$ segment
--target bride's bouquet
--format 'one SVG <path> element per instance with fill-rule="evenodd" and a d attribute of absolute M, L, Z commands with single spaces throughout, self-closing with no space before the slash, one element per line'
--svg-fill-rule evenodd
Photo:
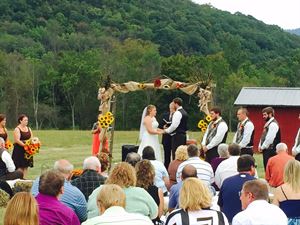
<path fill-rule="evenodd" d="M 26 139 L 24 148 L 25 152 L 25 158 L 28 159 L 32 158 L 35 154 L 39 153 L 39 150 L 41 146 L 41 142 L 40 142 L 38 137 L 34 137 L 32 138 L 27 140 Z"/>

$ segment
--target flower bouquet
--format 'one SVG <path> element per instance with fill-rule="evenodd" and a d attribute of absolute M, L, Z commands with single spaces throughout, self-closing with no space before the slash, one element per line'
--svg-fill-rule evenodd
<path fill-rule="evenodd" d="M 25 158 L 28 159 L 32 158 L 36 153 L 39 153 L 39 151 L 41 144 L 38 137 L 34 137 L 32 138 L 27 140 L 26 139 L 24 148 L 25 152 Z"/>
<path fill-rule="evenodd" d="M 71 173 L 71 180 L 73 180 L 77 178 L 82 175 L 83 171 L 83 169 L 73 169 Z"/>
<path fill-rule="evenodd" d="M 8 150 L 12 150 L 13 146 L 12 142 L 8 139 L 7 139 L 5 143 L 5 148 Z"/>
<path fill-rule="evenodd" d="M 112 113 L 111 112 L 107 112 L 106 114 L 99 116 L 98 120 L 99 124 L 100 127 L 103 128 L 108 128 L 110 124 L 112 124 L 114 122 L 114 118 Z"/>
<path fill-rule="evenodd" d="M 205 119 L 200 120 L 198 123 L 198 128 L 200 128 L 203 133 L 206 131 L 208 124 L 212 119 L 211 116 L 207 115 L 205 118 Z"/>

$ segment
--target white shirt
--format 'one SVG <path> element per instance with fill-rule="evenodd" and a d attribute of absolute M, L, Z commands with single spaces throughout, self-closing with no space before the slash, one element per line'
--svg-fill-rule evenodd
<path fill-rule="evenodd" d="M 262 149 L 267 149 L 273 142 L 279 129 L 279 127 L 277 123 L 271 121 L 275 120 L 273 116 L 265 125 L 264 127 L 268 126 L 268 124 L 270 124 L 268 130 L 267 134 L 263 143 L 261 143 L 261 141 L 260 140 L 259 147 Z"/>
<path fill-rule="evenodd" d="M 226 122 L 220 122 L 220 124 L 218 125 L 216 134 L 212 139 L 208 145 L 206 146 L 209 150 L 210 149 L 220 144 L 222 141 L 228 129 Z M 206 145 L 206 141 L 208 134 L 208 129 L 207 129 L 203 137 L 202 144 L 202 146 L 204 146 Z M 215 124 L 219 122 L 222 118 L 221 116 L 219 119 L 218 119 L 214 122 Z"/>
<path fill-rule="evenodd" d="M 237 143 L 241 148 L 247 147 L 246 146 L 250 143 L 252 134 L 254 130 L 254 124 L 250 121 L 248 121 L 245 125 L 245 121 L 248 120 L 248 116 L 246 119 L 241 122 L 241 123 L 244 127 L 244 131 L 242 139 L 240 142 L 241 143 L 238 143 L 236 141 L 237 135 L 237 131 L 235 134 L 233 139 L 233 143 Z"/>
<path fill-rule="evenodd" d="M 189 223 L 191 225 L 199 225 L 203 224 L 218 225 L 219 223 L 218 215 L 216 211 L 212 210 L 198 210 L 196 211 L 188 211 Z M 174 224 L 178 225 L 182 225 L 182 220 L 181 215 L 178 211 L 177 213 L 178 210 L 175 210 L 168 216 L 166 225 L 174 225 Z M 224 224 L 227 225 L 229 224 L 227 219 L 223 212 L 223 216 L 224 220 Z M 199 219 L 202 219 L 200 222 Z"/>
<path fill-rule="evenodd" d="M 300 127 L 299 129 L 295 139 L 295 143 L 292 149 L 292 153 L 294 156 L 298 154 L 299 152 L 300 154 L 300 143 L 298 143 L 298 146 L 296 146 L 298 138 L 300 134 Z"/>
<path fill-rule="evenodd" d="M 217 168 L 216 172 L 215 173 L 215 182 L 218 187 L 221 188 L 223 181 L 227 178 L 235 175 L 238 174 L 237 167 L 237 161 L 239 157 L 240 156 L 230 156 L 229 158 L 221 162 Z"/>
<path fill-rule="evenodd" d="M 4 150 L 1 157 L 2 161 L 6 164 L 6 169 L 7 167 L 8 172 L 14 172 L 16 168 L 14 163 L 12 159 L 10 154 L 5 150 Z"/>
<path fill-rule="evenodd" d="M 180 182 L 181 180 L 181 176 L 183 168 L 187 165 L 191 165 L 195 167 L 197 171 L 197 177 L 203 181 L 208 185 L 212 184 L 214 181 L 214 175 L 213 170 L 210 164 L 202 160 L 198 157 L 192 157 L 188 159 L 180 164 L 177 170 L 176 174 L 176 178 L 177 182 Z"/>
<path fill-rule="evenodd" d="M 152 221 L 147 217 L 140 214 L 130 213 L 126 212 L 123 207 L 117 206 L 113 206 L 107 209 L 106 209 L 104 213 L 100 216 L 95 217 L 87 220 L 86 222 L 82 223 L 82 225 L 102 225 L 106 224 L 113 225 L 153 225 Z"/>
<path fill-rule="evenodd" d="M 180 107 L 178 107 L 176 111 L 174 113 L 172 118 L 172 122 L 170 126 L 171 127 L 168 127 L 165 131 L 170 134 L 171 133 L 178 127 L 182 118 L 182 115 L 180 111 L 177 110 L 182 109 L 181 105 Z"/>
<path fill-rule="evenodd" d="M 271 204 L 264 200 L 256 200 L 252 202 L 251 202 L 245 210 L 241 212 L 234 216 L 232 223 L 232 225 L 287 225 L 288 221 L 288 220 L 285 214 L 278 206 Z"/>

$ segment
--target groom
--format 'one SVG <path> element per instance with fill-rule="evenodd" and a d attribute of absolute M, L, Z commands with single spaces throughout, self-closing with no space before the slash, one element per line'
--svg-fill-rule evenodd
<path fill-rule="evenodd" d="M 175 157 L 175 153 L 178 146 L 182 145 L 186 145 L 186 141 L 187 139 L 186 135 L 187 127 L 187 122 L 188 116 L 186 112 L 182 107 L 182 99 L 177 97 L 178 98 L 173 99 L 173 104 L 176 111 L 174 112 L 171 125 L 166 129 L 164 131 L 169 134 L 171 135 L 172 143 L 172 158 L 174 161 Z"/>

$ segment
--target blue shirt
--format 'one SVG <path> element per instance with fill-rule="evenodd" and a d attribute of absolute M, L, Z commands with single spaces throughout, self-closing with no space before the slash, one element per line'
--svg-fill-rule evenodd
<path fill-rule="evenodd" d="M 184 182 L 180 181 L 179 182 L 171 187 L 170 192 L 169 201 L 169 205 L 168 207 L 169 209 L 178 208 L 178 205 L 179 193 L 183 183 Z"/>
<path fill-rule="evenodd" d="M 162 189 L 163 193 L 167 192 L 167 188 L 165 184 L 164 179 L 165 177 L 169 178 L 169 175 L 163 163 L 157 160 L 150 160 L 150 161 L 153 166 L 155 170 L 155 172 L 154 185 Z"/>
<path fill-rule="evenodd" d="M 254 180 L 255 178 L 247 173 L 242 173 L 235 175 L 228 178 L 223 181 L 220 191 L 218 201 L 218 205 L 220 206 L 221 210 L 226 216 L 227 217 L 229 222 L 231 222 L 234 216 L 241 211 L 242 211 L 240 197 L 239 198 L 239 193 L 242 189 L 243 184 L 247 181 L 250 180 Z"/>
<path fill-rule="evenodd" d="M 64 185 L 64 193 L 60 196 L 59 200 L 64 204 L 72 209 L 76 214 L 81 222 L 85 221 L 87 218 L 87 203 L 84 196 L 78 188 L 72 185 L 69 181 L 65 180 Z M 36 197 L 39 193 L 38 189 L 39 187 L 39 176 L 33 183 L 31 190 L 31 193 Z"/>

